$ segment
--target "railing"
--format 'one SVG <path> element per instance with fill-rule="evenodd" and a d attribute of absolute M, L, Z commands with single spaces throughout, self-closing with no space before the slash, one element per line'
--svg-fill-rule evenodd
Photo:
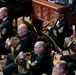
<path fill-rule="evenodd" d="M 59 8 L 63 8 L 65 12 L 65 16 L 68 21 L 69 25 L 76 24 L 76 20 L 75 22 L 76 18 L 75 14 L 74 16 L 71 16 L 69 12 L 67 7 L 65 6 L 61 6 L 63 5 L 56 4 L 49 2 L 46 0 L 32 0 L 33 10 L 33 17 L 38 19 L 42 21 L 46 20 L 50 21 L 48 20 L 51 20 L 51 24 L 55 25 L 54 24 L 56 23 L 57 19 L 55 17 L 55 10 Z"/>

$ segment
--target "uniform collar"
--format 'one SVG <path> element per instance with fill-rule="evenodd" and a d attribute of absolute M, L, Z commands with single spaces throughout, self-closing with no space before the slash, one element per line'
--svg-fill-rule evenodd
<path fill-rule="evenodd" d="M 8 18 L 6 17 L 2 20 L 4 21 Z"/>
<path fill-rule="evenodd" d="M 60 21 L 65 17 L 63 17 L 58 20 Z"/>

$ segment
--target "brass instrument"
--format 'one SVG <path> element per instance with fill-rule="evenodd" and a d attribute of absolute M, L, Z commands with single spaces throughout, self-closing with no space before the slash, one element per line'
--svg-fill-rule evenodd
<path fill-rule="evenodd" d="M 19 38 L 17 37 L 12 37 L 11 40 L 11 45 L 15 47 L 19 42 Z"/>
<path fill-rule="evenodd" d="M 49 32 L 47 30 L 47 26 L 51 26 L 53 28 L 55 24 L 55 23 L 50 22 L 53 20 L 50 20 L 46 23 L 43 22 L 43 29 L 41 29 L 45 32 L 43 33 L 49 34 Z"/>
<path fill-rule="evenodd" d="M 51 37 L 48 36 L 50 35 L 48 35 L 42 31 L 41 31 L 43 35 L 47 38 L 48 38 L 49 42 L 51 42 L 51 43 L 57 51 L 58 52 L 62 55 L 63 55 L 62 50 L 59 46 L 58 48 L 58 46 Z"/>
<path fill-rule="evenodd" d="M 10 40 L 11 40 L 11 44 L 14 48 L 19 42 L 19 39 L 16 35 L 15 37 L 11 37 Z M 5 46 L 7 49 L 8 46 L 5 42 Z"/>
<path fill-rule="evenodd" d="M 21 64 L 22 59 L 19 58 L 19 56 L 16 57 L 14 61 L 17 65 L 18 63 L 18 70 L 23 73 L 24 73 L 28 72 L 31 62 L 30 60 L 32 55 L 30 54 L 34 52 L 35 51 L 30 51 L 32 52 L 28 52 L 24 53 L 24 55 L 26 63 L 24 64 L 26 64 L 26 68 L 24 68 Z M 30 63 L 29 64 L 29 62 L 30 62 Z"/>
<path fill-rule="evenodd" d="M 46 27 L 49 25 L 53 28 L 55 24 L 56 23 L 51 23 L 52 20 L 48 20 L 50 21 L 45 22 L 47 23 L 43 22 L 43 26 Z"/>
<path fill-rule="evenodd" d="M 75 32 L 75 26 L 73 25 L 72 27 L 73 31 L 73 35 L 72 35 L 69 37 L 75 45 L 76 41 L 76 39 Z M 64 42 L 64 46 L 63 44 L 64 48 L 68 48 L 67 44 L 68 46 L 67 42 Z"/>

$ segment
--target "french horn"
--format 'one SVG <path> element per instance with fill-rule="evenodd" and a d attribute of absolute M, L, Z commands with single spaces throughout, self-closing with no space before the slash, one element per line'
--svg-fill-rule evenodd
<path fill-rule="evenodd" d="M 19 39 L 16 35 L 15 37 L 11 37 L 10 40 L 11 40 L 11 44 L 14 48 L 19 42 Z M 8 48 L 8 46 L 5 42 L 5 48 Z"/>
<path fill-rule="evenodd" d="M 72 28 L 73 30 L 73 34 L 69 37 L 75 45 L 76 43 L 76 39 L 75 30 L 75 26 L 73 24 Z M 64 48 L 68 48 L 68 46 L 67 42 L 63 42 L 65 43 L 63 44 Z"/>
<path fill-rule="evenodd" d="M 22 59 L 19 58 L 19 56 L 16 57 L 14 61 L 17 65 L 18 63 L 18 68 L 19 72 L 25 73 L 28 72 L 28 71 L 30 67 L 29 61 L 31 64 L 31 61 L 30 60 L 32 55 L 30 54 L 34 52 L 35 51 L 33 51 L 29 52 L 25 52 L 24 55 L 26 63 L 24 64 L 26 64 L 26 68 L 24 68 L 21 64 Z"/>
<path fill-rule="evenodd" d="M 69 37 L 72 41 L 75 45 L 76 43 L 76 36 L 73 36 L 73 35 Z M 63 44 L 64 48 L 68 48 L 68 43 L 66 42 L 64 42 L 64 46 Z"/>

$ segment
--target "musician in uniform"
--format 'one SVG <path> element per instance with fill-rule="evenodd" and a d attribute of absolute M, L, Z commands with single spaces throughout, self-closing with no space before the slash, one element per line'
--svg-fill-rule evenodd
<path fill-rule="evenodd" d="M 58 62 L 54 65 L 52 72 L 53 73 L 48 75 L 71 75 L 69 72 L 68 67 L 68 63 L 66 61 L 62 60 Z M 48 74 L 43 73 L 42 75 L 46 75 Z"/>
<path fill-rule="evenodd" d="M 52 75 L 70 75 L 68 69 L 68 65 L 66 61 L 60 60 L 62 61 L 57 62 L 53 69 Z"/>
<path fill-rule="evenodd" d="M 29 52 L 33 50 L 34 40 L 32 36 L 30 35 L 27 25 L 23 24 L 19 25 L 17 30 L 19 31 L 17 32 L 20 38 L 19 42 L 16 46 L 15 49 L 11 44 L 11 40 L 8 38 L 6 41 L 7 46 L 8 44 L 8 50 L 16 55 L 19 55 L 17 54 L 21 51 L 25 52 Z M 28 47 L 29 46 L 31 47 Z"/>
<path fill-rule="evenodd" d="M 65 0 L 65 4 L 64 5 L 68 7 L 70 14 L 71 15 L 76 15 L 76 0 Z"/>
<path fill-rule="evenodd" d="M 27 26 L 28 25 L 22 24 L 20 25 L 19 25 L 17 30 L 18 32 L 19 37 L 20 37 L 19 41 L 15 47 L 14 48 L 11 44 L 11 39 L 8 38 L 6 41 L 7 46 L 8 44 L 7 49 L 10 51 L 8 52 L 12 52 L 8 54 L 5 68 L 3 70 L 4 75 L 12 75 L 12 72 L 16 71 L 17 73 L 17 67 L 15 63 L 14 62 L 14 58 L 18 55 L 20 51 L 27 52 L 29 52 L 33 50 L 34 42 L 34 40 L 30 34 Z M 15 39 L 15 41 L 16 41 L 16 40 Z"/>
<path fill-rule="evenodd" d="M 43 41 L 37 41 L 34 46 L 34 54 L 32 55 L 31 60 L 28 61 L 27 63 L 29 63 L 29 69 L 28 69 L 28 73 L 24 72 L 23 73 L 19 70 L 20 75 L 28 75 L 29 72 L 32 73 L 32 75 L 41 75 L 42 73 L 47 73 L 48 74 L 50 70 L 52 71 L 52 68 L 50 63 L 50 58 L 48 57 L 47 53 L 46 54 L 45 47 L 46 47 L 45 43 Z M 27 58 L 25 56 L 23 52 L 20 52 L 17 58 L 15 59 L 15 61 L 18 65 L 20 64 L 21 66 L 24 67 L 24 70 L 26 68 L 26 64 L 25 63 L 26 63 L 26 60 L 25 59 Z M 19 60 L 21 60 L 19 61 Z M 18 64 L 18 63 L 20 63 Z M 30 74 L 29 75 L 30 75 Z"/>
<path fill-rule="evenodd" d="M 70 54 L 72 55 L 67 55 L 61 56 L 60 60 L 65 60 L 68 64 L 68 65 L 70 72 L 71 75 L 75 75 L 74 72 L 75 69 L 76 71 L 76 54 Z M 72 51 L 76 52 L 76 43 L 75 45 L 69 37 L 66 37 L 65 40 L 66 43 L 67 41 L 68 46 Z"/>
<path fill-rule="evenodd" d="M 6 50 L 5 45 L 5 43 L 6 39 L 11 37 L 12 35 L 13 37 L 13 28 L 12 21 L 9 19 L 8 14 L 8 8 L 4 7 L 0 8 L 0 19 L 2 20 L 2 24 L 0 26 L 0 54 L 3 55 L 1 54 L 5 55 L 3 54 L 8 54 L 8 50 Z"/>
<path fill-rule="evenodd" d="M 44 24 L 44 26 L 47 26 L 47 28 L 49 32 L 49 36 L 52 37 L 56 44 L 61 48 L 63 48 L 64 38 L 66 37 L 69 27 L 67 26 L 69 26 L 67 21 L 65 17 L 64 16 L 64 10 L 61 8 L 60 8 L 56 10 L 56 15 L 57 21 L 55 25 L 53 26 L 55 27 L 51 27 L 49 24 L 50 23 L 46 21 Z M 47 23 L 47 24 L 46 24 L 46 23 Z"/>

